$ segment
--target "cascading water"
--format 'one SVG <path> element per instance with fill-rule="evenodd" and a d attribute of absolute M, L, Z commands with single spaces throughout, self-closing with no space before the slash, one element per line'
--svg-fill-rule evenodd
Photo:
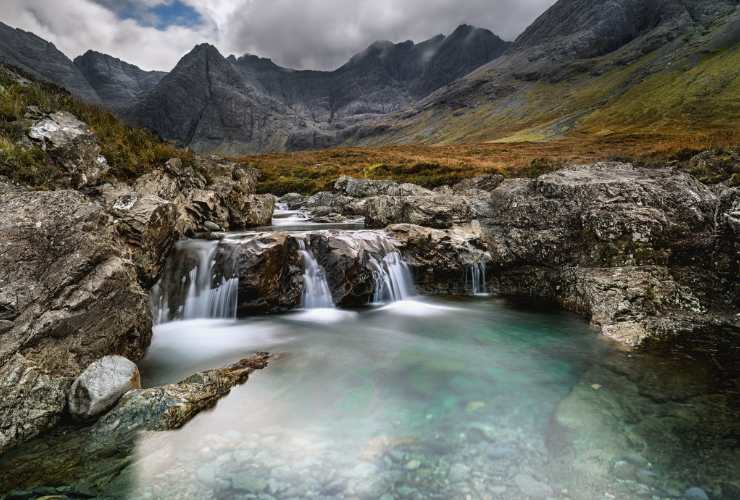
<path fill-rule="evenodd" d="M 302 305 L 304 309 L 312 309 L 333 308 L 335 307 L 330 289 L 327 280 L 325 271 L 316 260 L 313 254 L 306 245 L 304 240 L 298 240 L 299 248 L 299 252 L 302 257 L 304 264 L 304 285 L 302 299 Z"/>
<path fill-rule="evenodd" d="M 298 210 L 291 210 L 287 204 L 277 203 L 273 213 L 272 224 L 274 226 L 287 226 L 305 223 L 310 219 L 305 212 Z"/>
<path fill-rule="evenodd" d="M 465 289 L 470 290 L 473 295 L 487 295 L 488 293 L 486 274 L 486 266 L 485 262 L 479 262 L 466 266 L 465 283 Z"/>
<path fill-rule="evenodd" d="M 371 255 L 369 263 L 373 270 L 373 275 L 375 283 L 373 298 L 373 303 L 377 304 L 400 301 L 408 299 L 416 294 L 410 270 L 399 252 L 395 251 L 391 251 L 384 256 L 379 260 Z"/>
<path fill-rule="evenodd" d="M 160 280 L 152 289 L 152 311 L 155 324 L 165 323 L 170 321 L 209 318 L 235 319 L 237 310 L 238 286 L 238 278 L 234 272 L 233 260 L 224 244 L 218 241 L 188 240 L 177 243 L 173 257 L 169 260 Z"/>

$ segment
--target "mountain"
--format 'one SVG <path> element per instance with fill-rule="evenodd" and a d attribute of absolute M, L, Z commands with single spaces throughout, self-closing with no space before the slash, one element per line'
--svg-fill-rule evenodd
<path fill-rule="evenodd" d="M 132 123 L 138 124 L 193 150 L 233 154 L 312 149 L 340 146 L 378 146 L 398 144 L 446 144 L 499 142 L 540 142 L 563 138 L 594 137 L 610 141 L 657 141 L 687 148 L 697 136 L 705 143 L 726 143 L 740 137 L 740 0 L 559 0 L 510 44 L 489 31 L 462 24 L 449 36 L 439 35 L 420 43 L 380 41 L 372 44 L 335 71 L 297 71 L 254 55 L 224 57 L 214 46 L 198 45 L 168 74 L 145 71 L 106 55 L 89 52 L 72 63 L 49 44 L 31 34 L 3 26 L 0 32 L 0 59 L 45 76 L 91 102 L 101 102 Z"/>
<path fill-rule="evenodd" d="M 74 95 L 88 102 L 97 104 L 101 102 L 97 93 L 69 58 L 61 52 L 52 44 L 31 33 L 18 29 L 13 28 L 0 21 L 0 62 L 15 66 L 38 78 L 63 86 Z"/>
<path fill-rule="evenodd" d="M 285 141 L 293 122 L 298 122 L 297 116 L 284 104 L 263 94 L 246 80 L 235 64 L 223 57 L 215 47 L 207 44 L 197 45 L 189 54 L 182 58 L 175 68 L 160 81 L 158 85 L 125 115 L 129 120 L 155 131 L 166 138 L 200 151 L 215 150 L 226 152 L 255 151 L 279 149 Z"/>
<path fill-rule="evenodd" d="M 403 112 L 373 121 L 374 133 L 344 144 L 369 145 L 407 143 L 450 144 L 462 142 L 498 142 L 542 141 L 565 137 L 594 136 L 618 140 L 685 141 L 698 135 L 714 137 L 740 137 L 740 2 L 733 0 L 559 0 L 521 35 L 507 53 L 435 92 Z"/>
<path fill-rule="evenodd" d="M 360 122 L 368 118 L 403 110 L 422 97 L 504 53 L 510 45 L 489 31 L 464 25 L 447 37 L 440 35 L 418 44 L 409 41 L 397 44 L 390 42 L 376 42 L 335 71 L 298 71 L 278 66 L 270 60 L 250 55 L 224 58 L 213 46 L 202 45 L 195 48 L 138 104 L 125 115 L 134 122 L 150 128 L 165 137 L 198 150 L 216 150 L 223 153 L 233 153 L 326 147 L 344 139 L 347 131 L 355 136 L 363 134 Z"/>
<path fill-rule="evenodd" d="M 165 72 L 153 71 L 145 71 L 135 66 L 108 55 L 93 51 L 89 51 L 73 60 L 75 66 L 95 91 L 103 103 L 112 110 L 120 110 L 130 107 L 154 88 L 166 74 Z"/>
<path fill-rule="evenodd" d="M 197 46 L 180 60 L 170 73 L 147 71 L 105 54 L 89 51 L 72 62 L 52 45 L 31 34 L 2 25 L 0 31 L 0 60 L 19 67 L 62 86 L 89 103 L 101 104 L 133 123 L 146 127 L 169 139 L 198 151 L 216 151 L 230 154 L 328 147 L 343 141 L 362 139 L 364 134 L 374 132 L 374 127 L 365 129 L 363 122 L 406 109 L 420 99 L 503 54 L 511 45 L 487 30 L 462 24 L 449 36 L 439 35 L 418 44 L 411 41 L 396 44 L 388 41 L 376 42 L 335 71 L 300 71 L 278 66 L 270 60 L 251 55 L 223 57 L 215 47 L 205 44 Z"/>

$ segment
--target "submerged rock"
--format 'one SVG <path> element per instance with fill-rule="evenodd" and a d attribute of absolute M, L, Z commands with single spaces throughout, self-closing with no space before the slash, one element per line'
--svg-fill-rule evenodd
<path fill-rule="evenodd" d="M 98 416 L 113 407 L 118 400 L 129 390 L 142 388 L 138 367 L 131 361 L 121 356 L 106 356 L 89 365 L 77 378 L 72 385 L 68 400 L 69 411 L 75 417 L 81 420 L 86 420 Z"/>

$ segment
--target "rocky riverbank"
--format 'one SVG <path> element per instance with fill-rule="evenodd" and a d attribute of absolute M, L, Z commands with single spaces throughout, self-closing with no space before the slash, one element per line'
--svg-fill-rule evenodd
<path fill-rule="evenodd" d="M 130 183 L 103 181 L 106 162 L 100 159 L 95 137 L 85 124 L 62 112 L 41 118 L 28 130 L 29 140 L 43 140 L 53 154 L 57 154 L 68 175 L 61 176 L 56 190 L 37 191 L 0 179 L 0 211 L 4 216 L 0 229 L 0 336 L 0 452 L 55 426 L 65 413 L 66 397 L 74 378 L 90 363 L 105 355 L 118 354 L 136 361 L 142 357 L 152 337 L 148 290 L 159 277 L 161 268 L 175 241 L 187 234 L 210 229 L 234 229 L 267 224 L 271 218 L 275 197 L 255 194 L 258 171 L 210 157 L 199 159 L 195 167 L 184 165 L 178 158 Z"/>
<path fill-rule="evenodd" d="M 402 259 L 420 292 L 444 294 L 470 292 L 466 281 L 473 270 L 487 277 L 488 289 L 505 296 L 522 295 L 552 300 L 589 318 L 606 335 L 630 347 L 676 342 L 701 346 L 740 337 L 739 286 L 740 189 L 720 186 L 709 187 L 673 169 L 648 169 L 617 162 L 571 167 L 533 179 L 506 179 L 491 175 L 432 190 L 410 184 L 341 178 L 331 191 L 310 196 L 288 195 L 280 201 L 320 222 L 363 218 L 371 230 L 346 231 L 320 230 L 297 234 L 275 231 L 248 232 L 236 238 L 226 232 L 270 224 L 276 198 L 256 194 L 257 170 L 217 158 L 198 158 L 193 166 L 176 159 L 127 183 L 106 178 L 107 165 L 88 126 L 63 112 L 39 117 L 27 131 L 28 141 L 42 141 L 63 167 L 55 190 L 37 191 L 0 179 L 0 207 L 5 218 L 0 228 L 0 336 L 0 450 L 5 450 L 55 426 L 63 418 L 72 381 L 91 363 L 107 355 L 121 355 L 135 361 L 142 357 L 151 339 L 150 289 L 171 271 L 164 266 L 176 242 L 188 234 L 205 233 L 218 242 L 214 273 L 238 281 L 237 314 L 280 312 L 300 306 L 304 284 L 301 251 L 309 251 L 324 270 L 334 304 L 351 307 L 372 303 L 381 284 L 377 278 Z"/>

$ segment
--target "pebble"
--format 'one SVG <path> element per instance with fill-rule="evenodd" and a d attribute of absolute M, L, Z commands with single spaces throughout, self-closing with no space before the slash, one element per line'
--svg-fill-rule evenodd
<path fill-rule="evenodd" d="M 518 474 L 514 477 L 514 481 L 522 492 L 526 495 L 535 498 L 546 498 L 549 496 L 553 495 L 553 491 L 550 486 L 537 480 L 528 474 Z"/>
<path fill-rule="evenodd" d="M 637 473 L 637 480 L 642 483 L 648 485 L 654 485 L 657 481 L 657 474 L 647 469 L 640 469 Z"/>
<path fill-rule="evenodd" d="M 634 480 L 637 470 L 635 465 L 625 460 L 617 460 L 613 465 L 612 469 L 613 473 L 617 478 L 625 480 Z"/>
<path fill-rule="evenodd" d="M 412 460 L 407 463 L 406 462 L 405 468 L 408 470 L 415 470 L 419 468 L 421 464 L 419 460 Z"/>
<path fill-rule="evenodd" d="M 692 487 L 687 489 L 684 493 L 684 498 L 687 500 L 709 500 L 709 496 L 702 488 L 696 487 Z"/>
<path fill-rule="evenodd" d="M 258 478 L 245 474 L 232 477 L 232 485 L 234 489 L 255 493 L 260 493 L 267 489 L 268 485 L 268 482 L 260 478 Z"/>
<path fill-rule="evenodd" d="M 449 480 L 454 483 L 464 481 L 468 477 L 469 473 L 469 468 L 465 465 L 461 463 L 455 463 L 450 469 L 449 476 Z"/>

